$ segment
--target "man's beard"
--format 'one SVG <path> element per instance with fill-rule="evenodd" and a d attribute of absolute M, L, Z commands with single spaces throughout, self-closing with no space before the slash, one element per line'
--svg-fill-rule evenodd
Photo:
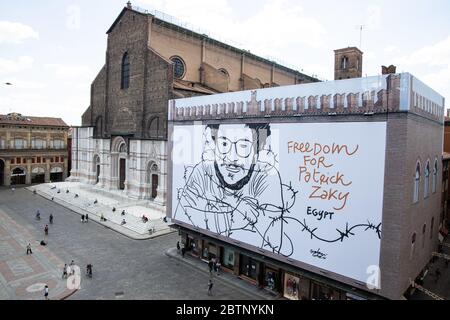
<path fill-rule="evenodd" d="M 255 166 L 255 164 L 251 164 L 251 165 L 246 176 L 236 182 L 232 184 L 230 184 L 226 182 L 224 177 L 220 171 L 219 168 L 219 164 L 218 166 L 217 161 L 214 161 L 214 165 L 217 178 L 218 178 L 221 185 L 229 189 L 234 190 L 239 190 L 243 188 L 249 181 L 253 173 Z"/>

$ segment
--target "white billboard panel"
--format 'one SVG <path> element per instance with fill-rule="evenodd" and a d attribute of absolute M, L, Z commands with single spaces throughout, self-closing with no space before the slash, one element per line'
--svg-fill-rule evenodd
<path fill-rule="evenodd" d="M 172 218 L 185 223 L 274 253 L 364 282 L 372 275 L 369 271 L 379 264 L 383 196 L 386 132 L 386 122 L 330 123 L 266 123 L 203 125 L 174 125 L 173 137 Z"/>

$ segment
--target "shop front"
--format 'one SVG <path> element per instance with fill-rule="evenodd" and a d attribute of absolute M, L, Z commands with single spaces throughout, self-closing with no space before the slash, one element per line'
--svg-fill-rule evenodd
<path fill-rule="evenodd" d="M 235 251 L 232 249 L 225 247 L 221 247 L 221 263 L 223 270 L 231 272 L 234 272 L 235 262 L 236 262 L 235 255 Z"/>
<path fill-rule="evenodd" d="M 252 283 L 257 284 L 258 284 L 259 273 L 260 267 L 260 262 L 251 257 L 241 254 L 240 256 L 240 260 L 239 275 L 246 280 L 247 280 Z"/>

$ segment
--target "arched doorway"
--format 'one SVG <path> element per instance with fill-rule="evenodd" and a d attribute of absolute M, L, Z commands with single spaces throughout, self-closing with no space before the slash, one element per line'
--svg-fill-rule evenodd
<path fill-rule="evenodd" d="M 149 189 L 149 193 L 150 199 L 154 200 L 157 196 L 157 191 L 159 182 L 158 167 L 156 163 L 152 162 L 151 161 L 148 165 L 147 172 L 147 185 L 148 183 L 150 187 Z"/>
<path fill-rule="evenodd" d="M 61 167 L 53 167 L 50 172 L 50 180 L 53 182 L 62 182 L 63 180 L 63 171 Z"/>
<path fill-rule="evenodd" d="M 1 158 L 0 161 L 0 186 L 4 185 L 4 169 L 5 165 L 3 160 Z"/>
<path fill-rule="evenodd" d="M 126 165 L 128 153 L 127 143 L 123 137 L 117 137 L 112 140 L 111 155 L 111 162 L 112 168 L 111 175 L 113 180 L 117 181 L 117 188 L 120 190 L 125 190 L 126 182 Z"/>
<path fill-rule="evenodd" d="M 40 167 L 35 167 L 37 168 L 33 168 L 31 174 L 31 183 L 45 183 L 45 171 L 44 169 Z"/>
<path fill-rule="evenodd" d="M 22 168 L 18 167 L 14 169 L 13 168 L 11 175 L 11 185 L 18 185 L 25 184 L 26 182 L 26 171 Z"/>
<path fill-rule="evenodd" d="M 97 154 L 96 156 L 95 154 L 93 163 L 94 165 L 94 171 L 96 175 L 96 180 L 95 184 L 99 183 L 99 179 L 101 170 L 100 163 L 100 158 Z"/>

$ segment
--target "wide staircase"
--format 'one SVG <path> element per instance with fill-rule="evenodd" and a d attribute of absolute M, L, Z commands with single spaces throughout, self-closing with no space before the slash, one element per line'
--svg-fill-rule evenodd
<path fill-rule="evenodd" d="M 161 209 L 159 210 L 146 206 L 147 201 L 136 201 L 120 195 L 113 194 L 95 187 L 88 186 L 77 183 L 64 183 L 43 184 L 32 187 L 29 189 L 38 193 L 61 204 L 81 209 L 80 215 L 83 212 L 88 213 L 90 217 L 95 216 L 100 219 L 101 215 L 108 221 L 141 235 L 148 235 L 162 232 L 163 231 L 169 231 L 170 227 L 168 223 L 164 222 L 165 213 Z M 143 223 L 142 218 L 143 214 L 150 220 Z M 121 224 L 124 219 L 126 224 Z"/>

